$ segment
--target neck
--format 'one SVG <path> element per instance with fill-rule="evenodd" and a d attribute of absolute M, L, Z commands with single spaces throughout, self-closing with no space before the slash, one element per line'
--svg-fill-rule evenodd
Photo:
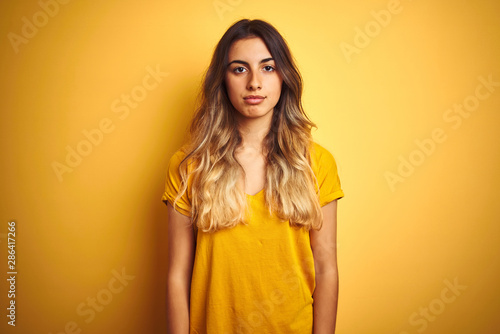
<path fill-rule="evenodd" d="M 242 139 L 241 146 L 243 148 L 254 148 L 260 151 L 262 150 L 263 142 L 270 129 L 272 117 L 267 119 L 263 118 L 253 119 L 242 119 L 238 120 L 238 129 Z"/>

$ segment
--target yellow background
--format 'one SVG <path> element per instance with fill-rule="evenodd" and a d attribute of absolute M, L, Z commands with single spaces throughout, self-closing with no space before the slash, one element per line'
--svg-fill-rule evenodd
<path fill-rule="evenodd" d="M 0 248 L 2 277 L 7 273 L 7 221 L 17 221 L 16 328 L 8 326 L 5 314 L 8 300 L 6 279 L 0 283 L 0 333 L 65 333 L 79 332 L 84 333 L 165 333 L 166 209 L 160 201 L 167 161 L 183 141 L 201 79 L 215 45 L 229 25 L 240 18 L 260 18 L 270 21 L 287 39 L 305 80 L 304 105 L 317 127 L 315 138 L 335 155 L 346 197 L 339 202 L 339 259 L 341 282 L 337 333 L 499 333 L 500 214 L 498 190 L 500 186 L 500 85 L 495 88 L 460 125 L 445 120 L 449 108 L 473 97 L 482 77 L 500 83 L 500 3 L 494 0 L 472 1 L 402 0 L 383 26 L 375 23 L 375 14 L 396 5 L 389 1 L 265 1 L 261 0 L 179 1 L 74 1 L 51 8 L 54 15 L 44 22 L 38 1 L 6 1 L 0 2 L 1 96 L 1 180 Z M 107 118 L 113 127 L 72 172 L 64 173 L 60 182 L 53 168 L 54 161 L 65 165 L 68 145 L 74 149 L 86 139 L 82 131 L 95 129 Z M 138 93 L 149 68 L 169 72 L 126 117 L 113 111 L 112 104 L 124 94 Z M 76 309 L 97 296 L 108 303 L 91 321 Z M 397 173 L 401 160 L 411 158 L 419 164 L 391 187 L 386 173 Z M 33 23 L 33 16 L 41 27 L 22 43 L 14 47 L 8 36 L 23 36 L 23 17 Z M 418 152 L 416 141 L 428 142 L 435 128 L 441 128 L 447 140 L 428 147 L 428 156 Z M 452 301 L 444 303 L 441 293 L 447 286 L 445 281 L 463 286 Z M 126 287 L 113 280 L 113 270 L 129 275 Z M 359 49 L 347 56 L 340 47 L 348 44 Z M 420 313 L 433 307 L 428 320 Z M 372 37 L 359 37 L 366 28 Z M 455 294 L 445 289 L 447 301 Z"/>

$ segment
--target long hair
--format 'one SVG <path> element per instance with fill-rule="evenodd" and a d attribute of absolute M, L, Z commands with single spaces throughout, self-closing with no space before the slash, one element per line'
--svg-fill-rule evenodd
<path fill-rule="evenodd" d="M 268 209 L 284 221 L 288 220 L 291 225 L 319 229 L 322 223 L 322 214 L 318 199 L 319 193 L 317 182 L 311 167 L 310 151 L 312 143 L 311 129 L 315 126 L 309 119 L 303 109 L 301 99 L 303 85 L 301 76 L 285 41 L 276 29 L 268 23 L 260 20 L 244 20 L 234 23 L 225 33 L 217 45 L 210 64 L 205 74 L 199 98 L 199 104 L 190 126 L 189 142 L 184 148 L 186 155 L 179 167 L 182 180 L 181 188 L 176 200 L 186 192 L 189 183 L 191 187 L 192 220 L 197 227 L 206 232 L 211 232 L 245 223 L 246 209 L 246 193 L 237 185 L 245 171 L 235 158 L 235 151 L 241 143 L 241 139 L 235 118 L 236 111 L 229 99 L 224 80 L 228 65 L 228 52 L 234 42 L 244 38 L 257 37 L 262 39 L 275 61 L 276 68 L 283 80 L 280 98 L 274 109 L 270 130 L 263 142 L 263 152 L 267 152 L 266 161 L 266 176 L 264 196 Z"/>

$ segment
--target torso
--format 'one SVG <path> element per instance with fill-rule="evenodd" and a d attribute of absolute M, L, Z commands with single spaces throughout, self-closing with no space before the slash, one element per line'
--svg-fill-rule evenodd
<path fill-rule="evenodd" d="M 245 223 L 213 233 L 198 230 L 190 296 L 190 334 L 297 334 L 312 333 L 313 315 L 312 299 L 315 283 L 314 261 L 308 231 L 291 226 L 270 212 L 266 206 L 263 192 L 259 192 L 255 196 L 247 195 L 248 213 Z"/>
<path fill-rule="evenodd" d="M 264 193 L 259 191 L 265 185 L 265 157 L 256 150 L 240 150 L 235 156 L 246 171 L 247 180 L 245 189 L 248 207 L 245 224 L 239 224 L 232 228 L 220 230 L 214 233 L 197 230 L 195 258 L 191 283 L 190 304 L 190 334 L 207 334 L 211 333 L 230 334 L 240 333 L 251 334 L 295 334 L 312 333 L 313 317 L 313 294 L 315 287 L 315 269 L 309 233 L 306 229 L 294 227 L 283 221 L 268 209 Z M 311 154 L 311 165 L 320 185 L 320 206 L 329 202 L 343 196 L 334 159 L 328 151 L 315 144 Z M 182 181 L 178 172 L 178 166 L 185 156 L 185 152 L 179 151 L 170 161 L 168 185 L 163 198 L 172 204 Z M 191 189 L 188 183 L 188 190 L 178 202 L 178 211 L 187 216 L 192 215 L 190 198 Z"/>

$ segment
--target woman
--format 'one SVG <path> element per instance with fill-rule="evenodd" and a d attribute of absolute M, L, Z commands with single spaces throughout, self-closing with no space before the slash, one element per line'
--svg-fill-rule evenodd
<path fill-rule="evenodd" d="M 171 158 L 163 200 L 168 206 L 169 225 L 168 230 L 169 253 L 167 295 L 168 327 L 171 333 L 221 334 L 248 333 L 334 333 L 335 328 L 338 288 L 338 276 L 336 256 L 336 199 L 343 197 L 334 159 L 328 151 L 312 142 L 311 129 L 314 125 L 307 117 L 301 105 L 302 80 L 285 41 L 273 26 L 261 20 L 241 20 L 231 26 L 218 43 L 203 82 L 200 105 L 192 121 L 189 142 Z"/>

